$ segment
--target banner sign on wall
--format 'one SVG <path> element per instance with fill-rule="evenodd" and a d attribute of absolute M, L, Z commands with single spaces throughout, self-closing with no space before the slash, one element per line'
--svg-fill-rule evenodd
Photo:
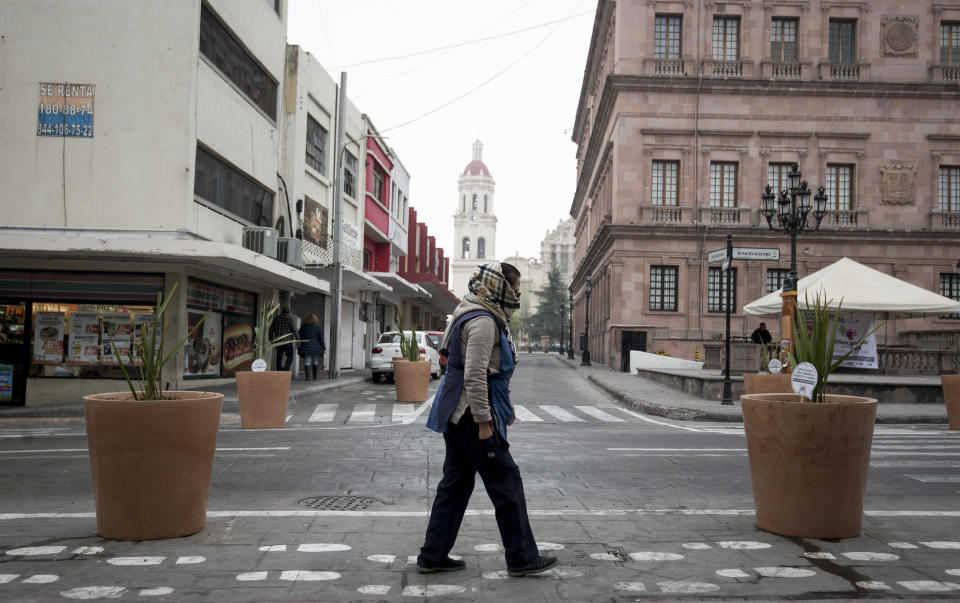
<path fill-rule="evenodd" d="M 63 361 L 65 328 L 66 323 L 64 314 L 59 312 L 39 312 L 35 317 L 33 362 L 40 364 L 58 364 Z"/>
<path fill-rule="evenodd" d="M 129 313 L 104 313 L 102 317 L 101 364 L 116 365 L 120 361 L 129 362 L 132 339 L 131 317 Z"/>
<path fill-rule="evenodd" d="M 99 314 L 88 312 L 74 312 L 70 315 L 69 346 L 68 361 L 72 364 L 98 364 L 100 353 L 100 333 Z"/>
<path fill-rule="evenodd" d="M 305 197 L 305 202 L 303 224 L 303 238 L 317 245 L 323 249 L 326 249 L 328 244 L 328 209 L 315 201 L 309 197 Z"/>
<path fill-rule="evenodd" d="M 37 131 L 37 136 L 78 137 L 93 137 L 94 91 L 95 86 L 90 84 L 42 82 L 38 85 L 40 89 Z"/>

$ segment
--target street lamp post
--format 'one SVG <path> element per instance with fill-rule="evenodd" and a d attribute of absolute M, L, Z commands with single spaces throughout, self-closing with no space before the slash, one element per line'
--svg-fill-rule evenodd
<path fill-rule="evenodd" d="M 573 295 L 571 291 L 569 295 L 569 343 L 567 351 L 567 358 L 571 360 L 575 359 L 574 355 L 573 334 Z M 957 266 L 960 266 L 959 262 Z"/>
<path fill-rule="evenodd" d="M 590 323 L 589 306 L 590 296 L 592 289 L 591 277 L 588 273 L 586 277 L 585 292 L 586 299 L 585 312 L 585 325 L 584 329 L 585 343 L 582 353 L 582 359 L 581 366 L 591 366 L 590 360 L 589 341 L 589 321 Z"/>
<path fill-rule="evenodd" d="M 826 212 L 827 196 L 822 185 L 814 196 L 815 208 L 810 206 L 811 192 L 799 169 L 798 164 L 794 163 L 787 174 L 788 187 L 775 194 L 770 185 L 766 185 L 762 200 L 761 212 L 771 230 L 786 232 L 791 236 L 791 257 L 790 276 L 785 281 L 781 295 L 783 302 L 781 316 L 781 353 L 787 353 L 793 350 L 793 329 L 797 292 L 796 241 L 798 233 L 812 230 L 817 231 Z M 816 224 L 812 226 L 807 220 L 812 209 Z M 785 363 L 783 370 L 789 370 Z"/>

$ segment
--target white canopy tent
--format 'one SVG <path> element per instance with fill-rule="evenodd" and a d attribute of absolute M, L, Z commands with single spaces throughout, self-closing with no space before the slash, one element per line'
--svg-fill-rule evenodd
<path fill-rule="evenodd" d="M 874 312 L 883 313 L 889 318 L 928 314 L 949 314 L 960 313 L 960 303 L 948 298 L 888 275 L 845 257 L 836 262 L 798 281 L 797 305 L 805 309 L 807 296 L 812 302 L 818 293 L 830 301 L 831 307 L 836 308 L 842 299 L 841 309 L 845 312 Z M 772 315 L 781 313 L 782 302 L 782 288 L 744 306 L 742 311 L 747 315 Z"/>

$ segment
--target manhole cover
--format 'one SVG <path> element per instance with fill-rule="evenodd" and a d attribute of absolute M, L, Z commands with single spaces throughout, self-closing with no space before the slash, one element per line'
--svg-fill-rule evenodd
<path fill-rule="evenodd" d="M 298 500 L 297 504 L 313 509 L 324 510 L 365 510 L 371 503 L 382 503 L 383 501 L 374 497 L 350 495 L 322 495 L 308 497 Z"/>

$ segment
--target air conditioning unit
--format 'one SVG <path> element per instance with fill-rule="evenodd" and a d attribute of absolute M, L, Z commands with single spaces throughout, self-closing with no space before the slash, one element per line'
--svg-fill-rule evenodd
<path fill-rule="evenodd" d="M 302 240 L 295 238 L 282 237 L 278 239 L 277 254 L 277 260 L 298 268 L 303 268 L 303 263 Z"/>
<path fill-rule="evenodd" d="M 268 227 L 244 227 L 242 240 L 244 247 L 253 251 L 272 258 L 277 258 L 278 238 L 278 230 Z"/>

